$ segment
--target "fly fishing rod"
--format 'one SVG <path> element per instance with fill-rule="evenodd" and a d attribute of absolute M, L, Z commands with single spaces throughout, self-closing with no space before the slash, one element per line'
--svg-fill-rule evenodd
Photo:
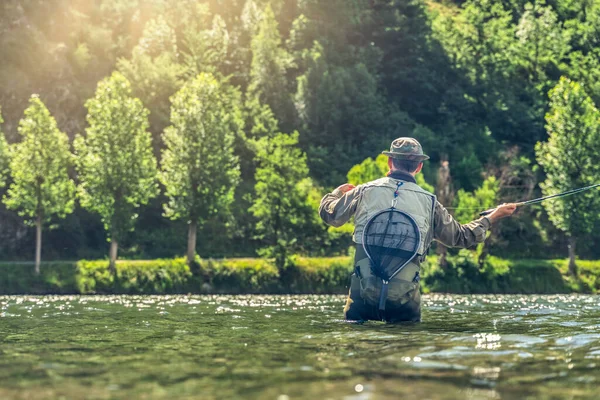
<path fill-rule="evenodd" d="M 570 190 L 562 193 L 551 195 L 539 198 L 521 202 L 515 203 L 517 207 L 528 205 L 535 204 L 554 198 L 559 198 L 564 197 L 575 194 L 595 188 L 600 187 L 600 183 L 584 187 Z M 491 214 L 496 208 L 484 211 L 479 214 L 481 216 L 485 216 Z"/>

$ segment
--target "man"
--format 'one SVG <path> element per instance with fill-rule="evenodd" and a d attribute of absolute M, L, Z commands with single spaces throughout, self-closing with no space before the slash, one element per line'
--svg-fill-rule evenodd
<path fill-rule="evenodd" d="M 356 244 L 355 271 L 351 279 L 351 286 L 344 312 L 346 320 L 385 320 L 389 322 L 406 321 L 420 321 L 421 316 L 420 303 L 419 276 L 420 263 L 424 260 L 432 241 L 436 240 L 449 247 L 467 248 L 484 241 L 486 237 L 486 232 L 497 220 L 512 215 L 516 209 L 516 204 L 504 204 L 495 209 L 491 214 L 463 225 L 459 224 L 437 200 L 435 196 L 419 187 L 415 180 L 415 175 L 421 171 L 423 164 L 429 157 L 425 155 L 419 142 L 413 138 L 398 138 L 392 142 L 389 152 L 383 152 L 388 158 L 389 173 L 386 177 L 355 187 L 350 184 L 342 185 L 322 198 L 319 211 L 321 217 L 328 225 L 341 226 L 354 216 L 355 222 L 353 240 Z M 396 209 L 408 213 L 416 222 L 422 239 L 416 257 L 390 281 L 390 293 L 394 291 L 395 302 L 381 315 L 377 305 L 361 296 L 373 275 L 370 268 L 370 262 L 362 246 L 362 234 L 367 222 L 374 214 L 390 207 L 394 193 L 397 193 Z"/>

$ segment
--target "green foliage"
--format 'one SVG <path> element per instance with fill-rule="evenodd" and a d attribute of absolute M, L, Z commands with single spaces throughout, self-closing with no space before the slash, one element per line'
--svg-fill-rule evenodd
<path fill-rule="evenodd" d="M 284 276 L 271 261 L 263 259 L 250 259 L 198 260 L 202 278 L 193 277 L 184 258 L 137 261 L 121 260 L 116 263 L 116 275 L 110 274 L 107 260 L 91 261 L 43 263 L 39 276 L 34 273 L 33 263 L 0 263 L 0 295 L 21 294 L 164 294 L 187 293 L 331 293 L 346 294 L 352 267 L 352 257 L 309 258 L 294 256 Z M 568 260 L 509 260 L 489 256 L 481 269 L 473 252 L 462 250 L 457 256 L 448 256 L 448 265 L 444 268 L 439 267 L 435 256 L 431 256 L 422 267 L 422 290 L 426 293 L 435 292 L 475 294 L 489 293 L 508 294 L 532 294 L 581 292 L 586 293 L 600 293 L 600 263 L 596 261 L 579 261 L 579 277 L 566 276 L 568 268 Z"/>
<path fill-rule="evenodd" d="M 150 109 L 153 121 L 153 126 L 160 129 L 168 124 L 169 109 L 168 98 L 181 87 L 181 79 L 185 71 L 184 67 L 178 63 L 178 53 L 175 32 L 167 23 L 164 18 L 160 17 L 155 20 L 150 20 L 147 24 L 137 46 L 133 50 L 131 60 L 120 58 L 116 67 L 131 83 L 134 95 L 142 100 Z"/>
<path fill-rule="evenodd" d="M 388 157 L 382 154 L 380 154 L 375 160 L 368 158 L 361 163 L 354 166 L 348 171 L 347 178 L 348 183 L 355 185 L 359 185 L 384 177 L 389 170 L 388 165 Z"/>
<path fill-rule="evenodd" d="M 203 73 L 185 85 L 172 99 L 171 126 L 166 129 L 164 135 L 165 148 L 163 152 L 161 180 L 166 189 L 165 193 L 169 200 L 165 207 L 166 216 L 173 219 L 181 219 L 201 223 L 220 214 L 226 213 L 228 207 L 233 200 L 233 196 L 239 176 L 238 162 L 234 154 L 234 140 L 240 133 L 243 123 L 240 107 L 240 97 L 237 91 L 218 82 L 212 75 Z"/>
<path fill-rule="evenodd" d="M 30 100 L 30 105 L 25 111 L 24 116 L 19 125 L 19 134 L 23 140 L 11 146 L 10 172 L 13 180 L 3 201 L 9 209 L 17 210 L 19 215 L 25 218 L 27 222 L 33 224 L 38 218 L 45 223 L 51 222 L 54 216 L 62 218 L 73 211 L 75 195 L 75 184 L 69 177 L 69 169 L 72 164 L 72 156 L 69 150 L 69 144 L 68 137 L 58 129 L 56 122 L 38 96 L 33 95 Z"/>
<path fill-rule="evenodd" d="M 200 278 L 192 275 L 185 258 L 131 261 L 132 260 L 120 260 L 116 262 L 116 274 L 110 274 L 107 260 L 52 263 L 44 263 L 40 275 L 35 275 L 32 263 L 0 263 L 0 295 L 9 294 L 163 294 L 186 293 L 342 293 L 347 292 L 348 279 L 352 269 L 350 257 L 318 258 L 295 257 L 289 267 L 288 279 L 282 282 L 279 270 L 271 261 L 263 259 L 249 259 L 197 260 L 200 268 Z"/>
<path fill-rule="evenodd" d="M 515 34 L 518 39 L 516 51 L 521 56 L 516 59 L 522 62 L 521 66 L 528 72 L 530 79 L 536 82 L 548 80 L 548 72 L 552 73 L 560 68 L 560 63 L 569 51 L 569 32 L 564 29 L 552 7 L 545 5 L 545 0 L 534 0 L 533 4 L 529 3 L 525 5 L 525 11 L 521 17 Z"/>
<path fill-rule="evenodd" d="M 78 271 L 77 280 L 77 289 L 79 293 L 112 293 L 135 294 L 151 294 L 184 293 L 194 290 L 193 285 L 192 275 L 184 258 L 176 259 L 161 259 L 149 261 L 142 260 L 138 261 L 125 260 L 116 262 L 116 274 L 110 274 L 108 261 L 78 261 L 77 266 Z"/>
<path fill-rule="evenodd" d="M 401 136 L 410 136 L 415 130 L 416 125 L 406 114 L 387 104 L 378 89 L 376 76 L 370 71 L 366 64 L 360 63 L 342 66 L 332 65 L 327 59 L 326 49 L 317 41 L 305 56 L 307 67 L 306 72 L 298 78 L 298 87 L 295 99 L 296 110 L 300 119 L 303 134 L 300 143 L 307 153 L 312 175 L 321 183 L 328 186 L 334 186 L 344 179 L 346 173 L 351 167 L 364 159 L 366 153 L 378 152 L 389 146 L 390 138 Z M 331 155 L 335 156 L 333 164 Z"/>
<path fill-rule="evenodd" d="M 78 281 L 78 270 L 76 262 L 44 262 L 39 274 L 35 274 L 34 263 L 12 262 L 2 262 L 0 265 L 0 294 L 5 295 L 30 294 L 70 294 L 81 293 Z"/>
<path fill-rule="evenodd" d="M 467 250 L 461 250 L 457 256 L 448 257 L 446 268 L 441 268 L 436 264 L 429 262 L 423 281 L 425 286 L 432 292 L 459 293 L 472 294 L 497 293 L 509 294 L 520 293 L 528 294 L 567 293 L 573 290 L 569 280 L 562 275 L 562 271 L 555 266 L 553 261 L 541 260 L 521 260 L 517 261 L 488 257 L 481 268 L 475 254 Z M 564 261 L 558 262 L 562 265 Z"/>
<path fill-rule="evenodd" d="M 203 29 L 195 24 L 193 24 L 185 29 L 183 33 L 183 50 L 182 54 L 183 62 L 186 68 L 186 75 L 191 78 L 202 72 L 217 74 L 224 72 L 226 63 L 228 59 L 230 42 L 230 34 L 223 19 L 218 15 L 214 15 L 211 29 Z"/>
<path fill-rule="evenodd" d="M 486 179 L 483 183 L 482 186 L 471 193 L 463 190 L 459 190 L 456 197 L 456 210 L 453 216 L 461 223 L 467 223 L 473 220 L 475 215 L 481 211 L 493 208 L 497 206 L 499 186 L 499 182 L 495 177 L 491 176 Z"/>
<path fill-rule="evenodd" d="M 179 0 L 127 0 L 5 2 L 0 17 L 0 102 L 6 122 L 2 127 L 8 143 L 19 142 L 18 125 L 31 93 L 40 93 L 60 127 L 71 139 L 86 128 L 84 102 L 93 95 L 98 81 L 118 70 L 131 81 L 133 93 L 150 110 L 148 130 L 153 134 L 154 156 L 163 152 L 162 133 L 169 124 L 170 98 L 189 80 L 204 72 L 239 88 L 244 102 L 245 138 L 240 135 L 233 145 L 242 171 L 233 214 L 237 230 L 222 230 L 223 221 L 210 220 L 197 238 L 205 255 L 253 255 L 259 243 L 253 239 L 256 219 L 249 211 L 256 167 L 253 140 L 299 130 L 299 146 L 307 155 L 310 184 L 303 184 L 303 192 L 311 192 L 311 208 L 319 186 L 334 187 L 343 182 L 349 169 L 388 147 L 391 140 L 400 136 L 413 136 L 420 140 L 435 166 L 443 158 L 450 162 L 454 189 L 472 193 L 482 185 L 482 176 L 497 175 L 501 183 L 500 202 L 523 197 L 506 189 L 501 172 L 509 163 L 501 151 L 519 146 L 521 155 L 532 159 L 536 142 L 545 140 L 544 117 L 550 105 L 547 94 L 563 74 L 580 83 L 595 103 L 600 101 L 600 3 L 593 1 L 553 0 L 469 1 L 381 0 Z M 521 218 L 504 222 L 495 231 L 498 240 L 491 248 L 492 254 L 511 248 L 534 256 L 556 251 L 563 241 L 541 206 L 518 212 Z M 162 257 L 178 254 L 180 238 L 165 239 L 181 229 L 182 224 L 161 218 L 163 199 L 157 199 L 143 209 L 135 233 L 123 239 L 129 256 Z M 49 236 L 50 254 L 56 257 L 95 257 L 105 245 L 101 222 L 78 206 L 71 217 Z M 339 254 L 345 236 L 336 232 L 324 239 L 311 221 L 310 234 L 301 234 L 302 252 Z M 20 233 L 20 223 L 2 224 L 2 238 L 10 238 L 14 245 L 3 247 L 2 258 L 20 257 L 30 238 Z M 577 246 L 582 257 L 599 258 L 596 233 Z M 6 156 L 0 155 L 0 173 L 6 182 Z M 19 221 L 15 211 L 1 211 L 8 220 Z M 78 245 L 60 246 L 62 236 L 68 237 Z M 432 181 L 434 171 L 426 169 L 424 177 Z M 535 185 L 526 195 L 537 195 L 540 189 Z M 525 224 L 525 211 L 532 222 Z M 528 247 L 513 246 L 516 241 Z"/>
<path fill-rule="evenodd" d="M 600 113 L 581 85 L 566 78 L 561 78 L 560 82 L 550 93 L 550 110 L 546 117 L 549 138 L 547 142 L 540 143 L 536 146 L 537 160 L 546 173 L 546 180 L 540 185 L 544 195 L 550 195 L 600 182 L 600 166 L 595 160 L 600 151 L 600 132 L 599 125 Z M 589 234 L 597 224 L 600 199 L 596 192 L 592 191 L 543 203 L 552 223 L 558 228 L 574 237 Z"/>
<path fill-rule="evenodd" d="M 438 3 L 419 1 L 385 0 L 373 2 L 377 4 L 371 11 L 373 15 L 365 29 L 381 53 L 381 61 L 378 66 L 386 89 L 386 96 L 396 103 L 414 119 L 434 130 L 445 132 L 438 139 L 445 142 L 450 134 L 448 124 L 453 115 L 457 116 L 454 103 L 461 102 L 463 95 L 461 86 L 463 78 L 453 70 L 454 65 L 448 62 L 447 54 L 437 40 L 431 40 L 435 33 L 432 29 L 435 19 L 428 15 L 427 6 L 434 7 Z M 427 153 L 443 149 L 439 142 L 428 144 Z M 460 133 L 464 137 L 464 126 Z"/>
<path fill-rule="evenodd" d="M 349 170 L 347 176 L 347 181 L 355 186 L 384 177 L 389 172 L 388 161 L 388 157 L 382 154 L 380 154 L 375 160 L 368 158 L 361 163 L 356 165 Z M 415 176 L 416 182 L 420 187 L 432 193 L 434 192 L 434 187 L 426 182 L 422 173 L 420 173 Z"/>
<path fill-rule="evenodd" d="M 349 280 L 353 270 L 352 259 L 346 255 L 341 257 L 316 258 L 295 257 L 293 261 L 293 268 L 288 272 L 286 285 L 292 293 L 315 293 L 319 294 L 332 293 L 345 293 L 349 284 Z"/>
<path fill-rule="evenodd" d="M 82 207 L 99 214 L 110 239 L 117 240 L 133 227 L 138 208 L 158 193 L 156 161 L 152 153 L 152 139 L 148 131 L 148 112 L 137 97 L 133 99 L 129 82 L 120 73 L 114 73 L 111 77 L 99 82 L 95 97 L 86 102 L 89 126 L 86 130 L 86 137 L 78 136 L 74 142 L 77 159 L 77 169 L 80 181 L 79 194 Z"/>
<path fill-rule="evenodd" d="M 278 268 L 266 259 L 225 259 L 223 260 L 199 260 L 201 274 L 205 283 L 203 288 L 212 292 L 223 293 L 252 293 L 277 292 L 279 284 L 279 272 Z"/>
<path fill-rule="evenodd" d="M 281 46 L 281 40 L 277 21 L 270 5 L 267 5 L 259 19 L 256 31 L 252 38 L 251 44 L 252 58 L 250 69 L 250 82 L 248 88 L 248 97 L 256 100 L 261 104 L 268 105 L 282 122 L 287 123 L 292 119 L 292 108 L 286 75 L 286 71 L 290 65 L 291 59 L 285 50 Z"/>
<path fill-rule="evenodd" d="M 297 147 L 298 141 L 298 133 L 290 134 L 279 134 L 271 138 L 263 138 L 256 143 L 257 151 L 256 156 L 258 164 L 256 171 L 255 200 L 250 210 L 258 222 L 256 228 L 256 238 L 260 240 L 263 246 L 262 254 L 268 257 L 275 257 L 277 266 L 282 269 L 288 262 L 287 257 L 302 246 L 303 235 L 309 236 L 313 230 L 314 218 L 315 211 L 308 202 L 308 194 L 301 184 L 308 177 L 308 169 L 306 165 L 306 155 Z"/>
<path fill-rule="evenodd" d="M 491 143 L 486 143 L 488 134 L 497 140 L 508 140 L 512 142 L 526 143 L 529 148 L 544 135 L 541 120 L 543 115 L 545 90 L 539 79 L 530 78 L 530 71 L 540 78 L 543 65 L 539 54 L 529 54 L 530 49 L 534 51 L 541 48 L 543 39 L 538 30 L 542 25 L 536 19 L 540 14 L 536 12 L 527 12 L 519 30 L 514 22 L 514 16 L 504 2 L 471 0 L 464 3 L 458 14 L 440 14 L 434 21 L 434 35 L 441 43 L 450 59 L 467 81 L 458 80 L 465 92 L 462 97 L 453 98 L 449 108 L 457 113 L 458 126 L 454 123 L 446 140 L 454 141 L 459 140 L 469 148 L 469 143 L 477 143 L 481 151 L 487 151 Z M 472 152 L 483 162 L 482 154 L 471 149 L 463 157 Z M 547 61 L 548 51 L 544 51 L 543 61 Z M 460 119 L 461 113 L 467 118 L 464 123 Z M 469 141 L 465 141 L 465 124 Z M 521 35 L 522 41 L 517 36 L 517 31 Z"/>

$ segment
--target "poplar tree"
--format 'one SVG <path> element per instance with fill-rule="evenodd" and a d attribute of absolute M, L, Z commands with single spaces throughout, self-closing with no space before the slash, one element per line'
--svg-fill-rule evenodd
<path fill-rule="evenodd" d="M 289 256 L 302 245 L 299 241 L 316 214 L 309 204 L 307 191 L 303 189 L 303 183 L 308 177 L 308 168 L 306 162 L 306 156 L 298 147 L 298 133 L 288 134 L 280 133 L 274 136 L 262 138 L 256 144 L 256 159 L 258 164 L 255 175 L 255 200 L 250 210 L 258 222 L 256 227 L 257 237 L 263 244 L 262 255 L 275 258 L 276 265 L 281 269 L 285 267 Z"/>
<path fill-rule="evenodd" d="M 95 96 L 86 102 L 88 126 L 85 137 L 79 136 L 74 140 L 80 184 L 78 190 L 82 207 L 100 215 L 111 244 L 110 251 L 110 270 L 114 273 L 119 241 L 123 238 L 124 234 L 133 229 L 139 207 L 145 204 L 158 193 L 156 160 L 152 152 L 152 139 L 148 129 L 148 112 L 139 99 L 132 97 L 131 85 L 124 76 L 116 72 L 99 83 Z"/>
<path fill-rule="evenodd" d="M 544 195 L 551 195 L 600 182 L 600 166 L 597 161 L 597 156 L 600 152 L 600 113 L 581 85 L 562 76 L 559 82 L 550 92 L 550 109 L 546 117 L 546 127 L 549 137 L 547 142 L 541 142 L 536 145 L 537 160 L 546 172 L 546 180 L 540 185 Z M 567 234 L 569 243 L 569 272 L 573 275 L 577 275 L 577 268 L 575 260 L 577 239 L 591 233 L 599 220 L 600 198 L 594 190 L 542 203 L 549 215 L 551 222 L 559 229 Z"/>
<path fill-rule="evenodd" d="M 144 105 L 151 111 L 149 117 L 150 127 L 154 135 L 154 145 L 158 147 L 160 134 L 169 122 L 169 97 L 175 93 L 181 86 L 185 68 L 179 61 L 179 52 L 175 30 L 171 28 L 163 16 L 147 21 L 147 23 L 137 45 L 133 48 L 131 59 L 122 58 L 117 61 L 117 68 L 131 83 L 134 95 L 142 100 Z"/>
<path fill-rule="evenodd" d="M 235 189 L 239 176 L 239 167 L 237 158 L 234 154 L 234 140 L 240 134 L 243 124 L 239 92 L 218 82 L 211 74 L 204 73 L 188 83 L 172 97 L 171 116 L 172 125 L 165 130 L 163 138 L 166 146 L 162 154 L 162 171 L 160 175 L 161 181 L 165 186 L 168 203 L 164 204 L 165 215 L 173 220 L 182 219 L 188 222 L 188 237 L 187 258 L 190 265 L 194 262 L 197 230 L 203 223 L 226 210 L 233 200 Z"/>
<path fill-rule="evenodd" d="M 69 141 L 67 135 L 59 130 L 55 120 L 38 96 L 34 94 L 29 101 L 29 107 L 25 110 L 24 118 L 20 120 L 18 131 L 22 138 L 21 142 L 14 144 L 11 149 L 10 172 L 13 180 L 3 201 L 9 209 L 17 210 L 19 215 L 25 218 L 27 223 L 36 226 L 36 232 L 35 272 L 39 275 L 40 269 L 43 225 L 52 221 L 53 217 L 63 218 L 73 211 L 75 192 L 75 184 L 69 177 L 68 171 L 72 161 L 72 155 L 69 149 Z"/>
<path fill-rule="evenodd" d="M 261 16 L 251 41 L 252 60 L 250 70 L 250 82 L 248 88 L 249 108 L 259 107 L 263 104 L 269 106 L 279 121 L 285 126 L 291 122 L 294 112 L 286 75 L 287 70 L 290 66 L 291 57 L 281 45 L 281 38 L 279 33 L 278 24 L 271 6 L 267 5 Z"/>

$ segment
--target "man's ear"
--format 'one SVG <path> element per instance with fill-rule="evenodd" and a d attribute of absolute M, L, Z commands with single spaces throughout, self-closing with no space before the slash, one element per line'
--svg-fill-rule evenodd
<path fill-rule="evenodd" d="M 421 172 L 423 165 L 422 161 L 417 168 L 415 172 L 415 174 L 419 174 L 417 173 Z"/>

